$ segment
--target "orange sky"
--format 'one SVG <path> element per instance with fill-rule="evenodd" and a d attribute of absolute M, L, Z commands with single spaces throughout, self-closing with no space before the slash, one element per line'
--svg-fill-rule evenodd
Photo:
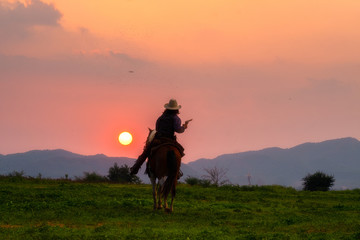
<path fill-rule="evenodd" d="M 137 156 L 141 151 L 148 127 L 153 127 L 156 119 L 163 110 L 163 104 L 174 96 L 183 106 L 180 116 L 183 120 L 194 118 L 187 132 L 179 136 L 179 140 L 186 148 L 185 162 L 226 153 L 237 152 L 275 146 L 288 147 L 307 141 L 317 141 L 348 136 L 360 138 L 359 120 L 360 86 L 360 2 L 356 0 L 276 1 L 254 0 L 232 1 L 139 1 L 135 0 L 113 1 L 73 1 L 67 0 L 0 1 L 0 127 L 0 154 L 6 154 L 34 149 L 61 148 L 83 154 L 103 153 L 112 156 Z M 134 132 L 134 143 L 130 146 L 122 146 L 115 141 L 120 131 Z"/>

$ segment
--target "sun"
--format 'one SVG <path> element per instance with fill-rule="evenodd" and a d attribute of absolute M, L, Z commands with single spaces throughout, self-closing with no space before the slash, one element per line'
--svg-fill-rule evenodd
<path fill-rule="evenodd" d="M 129 145 L 132 141 L 133 140 L 132 135 L 128 132 L 122 132 L 119 136 L 118 138 L 119 142 L 123 145 Z"/>

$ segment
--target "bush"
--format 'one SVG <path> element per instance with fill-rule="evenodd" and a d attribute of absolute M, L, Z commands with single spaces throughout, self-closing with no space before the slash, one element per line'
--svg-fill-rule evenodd
<path fill-rule="evenodd" d="M 188 177 L 185 179 L 185 183 L 186 183 L 192 186 L 197 185 L 199 185 L 204 187 L 208 187 L 212 184 L 211 183 L 209 180 L 196 178 L 197 177 Z"/>
<path fill-rule="evenodd" d="M 95 172 L 91 172 L 91 173 L 88 172 L 84 172 L 84 176 L 82 178 L 78 178 L 76 179 L 81 181 L 88 182 L 105 182 L 107 181 L 106 177 L 100 175 Z"/>
<path fill-rule="evenodd" d="M 134 183 L 138 184 L 142 182 L 141 181 L 140 178 L 135 175 L 131 175 L 130 173 L 130 169 L 126 164 L 119 167 L 116 162 L 114 165 L 114 166 L 109 168 L 109 172 L 108 177 L 111 182 L 122 183 Z"/>
<path fill-rule="evenodd" d="M 12 172 L 7 175 L 9 177 L 24 178 L 25 176 L 25 175 L 24 171 L 19 171 L 21 172 L 15 171 Z"/>
<path fill-rule="evenodd" d="M 98 174 L 95 172 L 84 172 L 82 177 L 75 176 L 75 181 L 84 182 L 92 182 L 90 183 L 99 182 L 103 182 L 107 181 L 107 178 Z M 64 180 L 67 181 L 68 179 L 61 178 L 60 180 Z"/>
<path fill-rule="evenodd" d="M 195 177 L 188 177 L 185 179 L 185 183 L 186 183 L 192 186 L 194 185 L 198 185 L 201 180 Z"/>
<path fill-rule="evenodd" d="M 319 171 L 317 171 L 317 172 L 313 174 L 309 174 L 301 180 L 303 180 L 303 190 L 312 191 L 327 191 L 333 186 L 335 181 L 334 176 L 331 176 Z"/>
<path fill-rule="evenodd" d="M 19 171 L 21 172 L 15 171 L 12 172 L 7 175 L 7 177 L 8 179 L 13 182 L 16 182 L 25 180 L 27 177 L 25 175 L 24 171 Z"/>

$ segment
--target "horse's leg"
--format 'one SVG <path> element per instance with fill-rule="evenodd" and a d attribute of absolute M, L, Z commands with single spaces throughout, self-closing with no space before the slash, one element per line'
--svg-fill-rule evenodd
<path fill-rule="evenodd" d="M 161 189 L 161 185 L 162 184 L 158 183 L 157 190 L 158 195 L 158 199 L 156 200 L 158 200 L 157 209 L 162 209 L 162 200 Z"/>
<path fill-rule="evenodd" d="M 172 196 L 171 199 L 170 205 L 169 212 L 173 212 L 173 208 L 174 196 Z"/>
<path fill-rule="evenodd" d="M 165 207 L 164 205 L 165 208 L 165 211 L 168 212 L 169 212 L 170 209 L 168 208 L 167 197 L 165 194 L 164 199 L 165 205 L 164 203 Z"/>
<path fill-rule="evenodd" d="M 168 209 L 168 205 L 167 198 L 169 196 L 165 193 L 163 193 L 163 197 L 162 195 L 164 203 L 165 204 L 163 204 L 166 212 Z M 164 188 L 164 184 L 167 178 L 167 176 L 166 176 L 162 178 L 163 182 L 163 186 Z"/>
<path fill-rule="evenodd" d="M 159 179 L 158 185 L 159 183 L 158 192 L 158 209 L 161 209 L 162 207 L 162 196 L 163 198 L 162 190 L 164 186 L 164 183 L 166 179 L 166 177 L 161 177 L 163 178 Z M 166 202 L 165 203 L 165 207 L 167 207 Z"/>
<path fill-rule="evenodd" d="M 156 178 L 152 176 L 150 179 L 150 180 L 152 184 L 153 195 L 154 207 L 153 205 L 154 209 L 155 211 L 157 208 L 156 204 L 157 198 L 156 200 L 157 196 L 157 192 L 156 183 Z"/>
<path fill-rule="evenodd" d="M 171 197 L 170 210 L 169 208 L 170 212 L 173 212 L 173 204 L 175 196 L 176 186 L 175 187 L 176 183 L 175 183 L 171 192 Z"/>

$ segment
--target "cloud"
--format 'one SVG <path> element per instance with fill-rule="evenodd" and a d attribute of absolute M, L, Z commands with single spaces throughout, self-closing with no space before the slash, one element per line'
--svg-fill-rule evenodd
<path fill-rule="evenodd" d="M 51 79 L 55 78 L 72 79 L 77 77 L 106 80 L 134 78 L 140 74 L 143 69 L 147 67 L 150 63 L 141 59 L 134 57 L 126 52 L 126 43 L 120 39 L 116 42 L 121 46 L 119 47 L 109 44 L 109 42 L 92 34 L 89 29 L 82 27 L 78 27 L 77 31 L 70 31 L 65 29 L 60 23 L 63 14 L 52 4 L 45 3 L 40 0 L 33 0 L 26 4 L 18 2 L 12 3 L 0 0 L 0 71 L 5 80 L 5 76 L 9 79 L 22 74 L 30 76 L 37 76 L 44 79 Z M 121 51 L 115 50 L 121 47 Z M 23 78 L 25 82 L 27 78 Z"/>
<path fill-rule="evenodd" d="M 25 66 L 35 65 L 35 69 L 43 65 L 55 65 L 48 67 L 56 71 L 59 69 L 74 69 L 69 72 L 109 72 L 120 65 L 132 71 L 139 65 L 143 65 L 144 61 L 139 58 L 137 47 L 121 38 L 108 40 L 98 36 L 83 26 L 77 27 L 76 31 L 67 29 L 61 25 L 62 12 L 53 5 L 45 3 L 40 0 L 33 0 L 26 4 L 18 2 L 14 3 L 0 0 L 0 56 L 0 62 L 6 56 L 13 56 L 25 57 L 20 59 L 21 64 L 26 63 Z M 74 63 L 75 68 L 69 63 Z M 103 70 L 99 70 L 99 64 Z M 59 65 L 64 67 L 57 68 Z M 43 63 L 39 64 L 43 59 Z M 49 63 L 45 62 L 49 59 Z M 57 59 L 54 64 L 54 59 Z"/>
<path fill-rule="evenodd" d="M 34 27 L 44 26 L 47 27 L 55 27 L 60 26 L 59 22 L 62 16 L 62 13 L 56 9 L 54 5 L 50 4 L 46 4 L 39 0 L 34 0 L 26 5 L 22 3 L 18 2 L 12 7 L 7 4 L 0 4 L 0 43 L 5 43 L 11 41 L 18 40 L 22 40 L 30 36 L 34 31 Z"/>
<path fill-rule="evenodd" d="M 7 23 L 12 25 L 13 24 L 25 26 L 42 25 L 48 25 L 53 26 L 58 25 L 59 20 L 61 19 L 62 15 L 52 4 L 48 4 L 44 3 L 39 0 L 34 0 L 26 6 L 21 3 L 17 3 L 17 5 L 14 9 L 4 8 L 1 9 L 2 17 L 4 17 Z"/>

